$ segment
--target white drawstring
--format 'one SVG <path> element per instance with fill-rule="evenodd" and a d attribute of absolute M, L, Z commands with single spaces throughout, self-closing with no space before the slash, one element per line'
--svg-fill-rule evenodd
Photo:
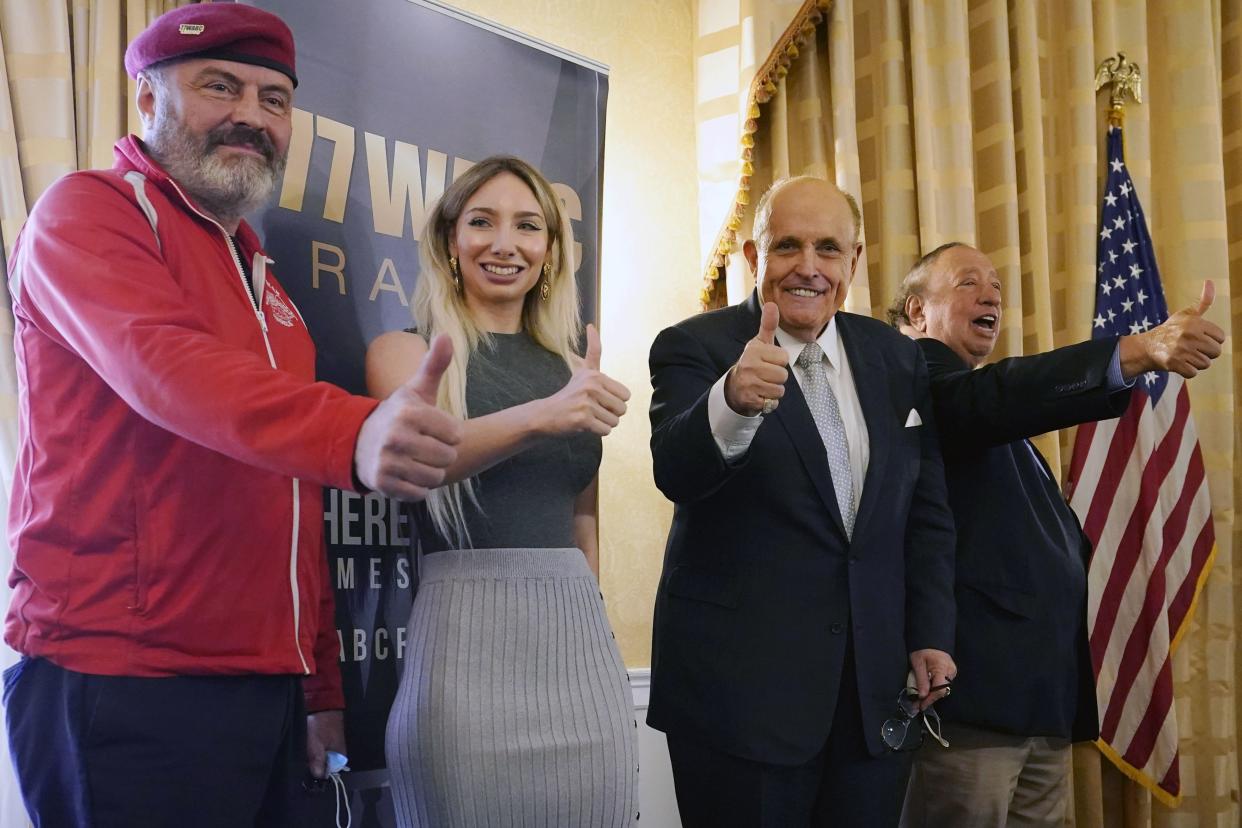
<path fill-rule="evenodd" d="M 352 821 L 349 792 L 341 777 L 341 772 L 349 771 L 348 758 L 339 752 L 328 750 L 325 754 L 325 764 L 326 778 L 331 780 L 333 785 L 335 810 L 335 820 L 336 828 L 350 828 Z M 343 827 L 340 821 L 342 799 L 344 800 L 346 818 L 346 822 Z"/>
<path fill-rule="evenodd" d="M 336 808 L 335 815 L 336 828 L 350 828 L 352 821 L 352 815 L 349 800 L 349 793 L 339 773 L 332 773 L 327 776 L 332 781 L 334 788 L 334 796 Z M 342 799 L 344 802 L 346 821 L 343 826 L 340 821 Z"/>

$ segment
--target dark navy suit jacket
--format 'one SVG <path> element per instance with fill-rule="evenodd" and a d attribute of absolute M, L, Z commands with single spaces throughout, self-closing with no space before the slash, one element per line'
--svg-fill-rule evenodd
<path fill-rule="evenodd" d="M 933 339 L 918 339 L 927 360 L 949 495 L 957 530 L 956 588 L 958 615 L 955 660 L 960 672 L 951 696 L 936 705 L 943 719 L 1022 736 L 1053 736 L 1078 740 L 1095 738 L 1098 730 L 1095 696 L 1086 635 L 1086 566 L 1091 547 L 1062 495 L 1056 476 L 1026 438 L 1083 422 L 1119 416 L 1129 402 L 1130 390 L 1110 392 L 1106 373 L 1118 340 L 1113 337 L 1061 348 L 1044 354 L 1007 359 L 972 371 L 946 344 Z"/>
<path fill-rule="evenodd" d="M 881 723 L 893 714 L 909 668 L 908 653 L 925 647 L 951 651 L 954 625 L 952 582 L 954 534 L 947 504 L 923 357 L 915 344 L 875 320 L 846 313 L 835 315 L 869 434 L 870 457 L 851 543 L 845 534 L 835 496 L 824 445 L 792 371 L 780 407 L 765 418 L 742 461 L 726 465 L 710 432 L 706 403 L 711 386 L 734 364 L 760 325 L 760 306 L 754 294 L 743 304 L 698 315 L 660 333 L 652 348 L 652 449 L 656 484 L 675 506 L 655 608 L 649 723 L 654 727 L 729 754 L 772 764 L 802 764 L 823 748 L 831 726 L 849 633 L 853 638 L 859 695 L 868 750 L 881 753 Z M 906 427 L 913 409 L 923 424 Z"/>

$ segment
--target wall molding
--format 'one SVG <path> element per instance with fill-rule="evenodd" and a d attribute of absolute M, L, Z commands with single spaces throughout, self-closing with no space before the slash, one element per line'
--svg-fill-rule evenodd
<path fill-rule="evenodd" d="M 639 710 L 646 710 L 649 703 L 651 676 L 651 668 L 630 668 L 628 672 L 633 699 L 634 709 Z"/>

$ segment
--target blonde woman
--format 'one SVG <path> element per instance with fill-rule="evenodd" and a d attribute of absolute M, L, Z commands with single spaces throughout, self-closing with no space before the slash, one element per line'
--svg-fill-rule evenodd
<path fill-rule="evenodd" d="M 403 678 L 388 723 L 386 749 L 398 822 L 403 826 L 626 826 L 635 819 L 637 757 L 631 695 L 597 587 L 596 498 L 601 442 L 625 412 L 629 391 L 599 371 L 599 338 L 589 325 L 584 359 L 573 350 L 581 332 L 570 223 L 550 185 L 538 171 L 514 157 L 492 157 L 473 166 L 445 191 L 429 218 L 420 243 L 421 274 L 413 297 L 417 331 L 386 333 L 373 342 L 367 353 L 367 387 L 384 398 L 416 372 L 434 335 L 448 334 L 456 354 L 440 386 L 439 405 L 466 420 L 464 438 L 445 482 L 416 511 L 420 542 L 418 591 L 410 617 Z"/>

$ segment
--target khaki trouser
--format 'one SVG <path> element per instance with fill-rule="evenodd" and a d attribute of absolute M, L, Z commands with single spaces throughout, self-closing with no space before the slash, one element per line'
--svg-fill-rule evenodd
<path fill-rule="evenodd" d="M 1062 828 L 1068 807 L 1071 752 L 1068 740 L 1044 737 L 1026 738 L 945 722 L 944 735 L 951 745 L 946 749 L 928 738 L 916 754 L 901 823 L 902 828 Z"/>

